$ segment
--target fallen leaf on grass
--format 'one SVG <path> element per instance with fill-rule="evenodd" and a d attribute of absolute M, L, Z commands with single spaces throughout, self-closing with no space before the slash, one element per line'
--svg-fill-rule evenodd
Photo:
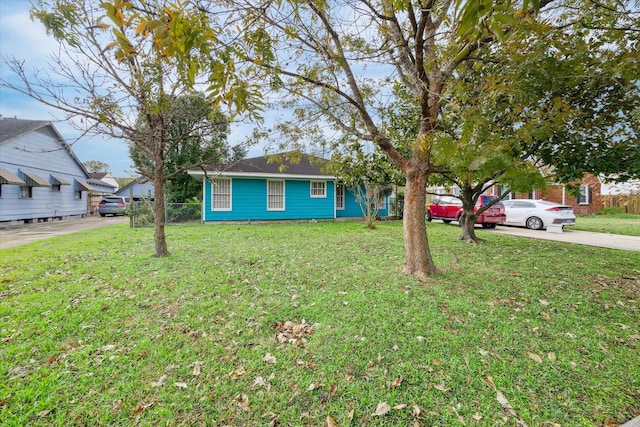
<path fill-rule="evenodd" d="M 141 413 L 150 408 L 154 405 L 153 401 L 152 403 L 144 404 L 140 405 L 134 412 L 133 415 L 134 417 L 138 417 Z"/>
<path fill-rule="evenodd" d="M 525 422 L 519 418 L 516 412 L 504 395 L 499 389 L 496 389 L 496 398 L 503 408 L 507 410 L 510 415 L 517 419 L 517 425 L 520 426 L 525 427 L 527 426 Z"/>
<path fill-rule="evenodd" d="M 276 357 L 270 354 L 271 353 L 266 353 L 264 357 L 263 356 L 263 361 L 274 364 L 276 363 Z"/>
<path fill-rule="evenodd" d="M 337 384 L 335 383 L 331 385 L 329 391 L 328 399 L 331 399 L 335 394 L 337 390 Z"/>
<path fill-rule="evenodd" d="M 183 382 L 175 382 L 174 385 L 175 387 L 182 388 L 186 389 L 187 388 L 187 384 Z"/>
<path fill-rule="evenodd" d="M 391 409 L 398 410 L 405 409 L 408 405 L 406 404 L 399 404 L 395 406 Z"/>
<path fill-rule="evenodd" d="M 557 359 L 556 354 L 553 352 L 549 352 L 547 356 L 549 360 L 555 362 Z"/>
<path fill-rule="evenodd" d="M 412 405 L 413 411 L 413 415 L 416 417 L 420 417 L 420 416 L 422 412 L 421 408 L 416 404 L 415 403 Z"/>
<path fill-rule="evenodd" d="M 197 361 L 193 363 L 193 366 L 192 375 L 197 376 L 199 376 L 201 373 L 201 369 L 204 364 L 205 363 Z"/>
<path fill-rule="evenodd" d="M 0 402 L 0 408 L 6 406 L 8 400 L 13 396 L 10 394 L 2 400 Z"/>
<path fill-rule="evenodd" d="M 486 379 L 484 377 L 482 380 L 485 384 L 491 388 L 491 389 L 496 390 L 496 387 L 491 376 L 489 374 Z"/>
<path fill-rule="evenodd" d="M 534 353 L 530 352 L 527 352 L 528 356 L 533 360 L 538 363 L 542 363 L 542 358 L 538 355 Z"/>
<path fill-rule="evenodd" d="M 376 410 L 373 415 L 374 416 L 381 416 L 387 414 L 391 409 L 390 405 L 386 402 L 380 402 L 377 406 Z"/>
<path fill-rule="evenodd" d="M 243 410 L 247 412 L 250 411 L 251 407 L 249 400 L 246 394 L 244 394 L 236 396 L 235 400 L 239 407 Z"/>
<path fill-rule="evenodd" d="M 159 381 L 152 382 L 151 385 L 153 387 L 158 387 L 163 386 L 167 378 L 167 375 L 163 375 L 157 380 Z"/>
<path fill-rule="evenodd" d="M 333 418 L 334 417 L 328 416 L 326 422 L 327 420 L 326 426 L 329 427 L 338 427 L 338 425 Z"/>
<path fill-rule="evenodd" d="M 443 384 L 437 384 L 439 385 L 435 385 L 434 388 L 440 391 L 441 391 L 445 392 L 450 390 L 450 388 L 448 388 Z"/>
<path fill-rule="evenodd" d="M 389 387 L 399 387 L 402 383 L 404 378 L 400 377 L 395 379 L 392 382 L 388 383 Z"/>
<path fill-rule="evenodd" d="M 50 410 L 43 410 L 37 413 L 37 414 L 39 417 L 43 417 L 47 415 L 52 411 Z"/>
<path fill-rule="evenodd" d="M 544 306 L 547 306 L 551 304 L 547 301 L 542 299 L 539 299 L 539 303 Z"/>

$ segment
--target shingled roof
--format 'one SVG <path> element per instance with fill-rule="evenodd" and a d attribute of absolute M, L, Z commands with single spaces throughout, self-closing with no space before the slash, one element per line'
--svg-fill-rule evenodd
<path fill-rule="evenodd" d="M 3 142 L 21 135 L 22 134 L 39 129 L 50 124 L 50 121 L 32 120 L 26 120 L 14 118 L 8 118 L 0 117 L 0 142 Z"/>
<path fill-rule="evenodd" d="M 213 165 L 205 167 L 204 170 L 211 173 L 219 173 L 225 175 L 231 175 L 235 174 L 244 175 L 290 175 L 313 176 L 324 176 L 331 177 L 332 175 L 322 170 L 326 166 L 327 160 L 312 155 L 291 156 L 286 153 L 282 154 L 272 155 L 243 159 L 232 163 Z M 295 161 L 290 160 L 295 157 Z"/>

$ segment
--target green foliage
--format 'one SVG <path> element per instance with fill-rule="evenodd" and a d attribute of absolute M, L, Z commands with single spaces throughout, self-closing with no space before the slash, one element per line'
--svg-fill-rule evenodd
<path fill-rule="evenodd" d="M 82 163 L 89 172 L 108 172 L 109 166 L 107 163 L 97 160 L 89 160 Z"/>
<path fill-rule="evenodd" d="M 165 99 L 160 102 L 155 114 L 166 128 L 163 132 L 165 139 L 160 147 L 156 147 L 156 151 L 151 151 L 144 142 L 130 145 L 130 154 L 136 168 L 145 176 L 154 176 L 157 158 L 164 164 L 163 172 L 165 179 L 169 182 L 165 189 L 169 202 L 182 203 L 188 199 L 200 196 L 202 191 L 202 184 L 186 174 L 188 169 L 209 164 L 219 163 L 237 153 L 232 153 L 226 142 L 229 131 L 228 121 L 225 116 L 212 106 L 202 94 L 192 94 L 172 99 Z M 150 130 L 148 116 L 144 115 L 139 118 L 139 131 L 142 136 Z M 162 150 L 156 159 L 158 148 Z"/>
<path fill-rule="evenodd" d="M 358 223 L 320 222 L 300 224 L 225 225 L 180 225 L 167 228 L 174 243 L 171 259 L 145 256 L 154 229 L 120 225 L 57 237 L 0 251 L 0 343 L 0 388 L 2 424 L 40 426 L 97 425 L 202 425 L 267 426 L 275 419 L 279 425 L 326 425 L 329 415 L 340 425 L 393 426 L 422 425 L 542 425 L 549 423 L 592 427 L 628 421 L 638 414 L 640 295 L 640 253 L 503 236 L 480 230 L 487 243 L 475 246 L 455 242 L 457 227 L 428 224 L 437 265 L 450 268 L 432 277 L 427 285 L 409 276 L 394 274 L 403 264 L 402 228 L 399 222 L 383 222 L 372 232 Z M 384 415 L 373 416 L 381 401 L 393 408 Z M 317 268 L 319 259 L 331 268 Z M 513 410 L 504 410 L 505 399 Z"/>

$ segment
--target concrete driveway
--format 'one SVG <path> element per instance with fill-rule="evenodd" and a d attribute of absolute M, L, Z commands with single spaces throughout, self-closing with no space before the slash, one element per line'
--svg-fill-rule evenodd
<path fill-rule="evenodd" d="M 74 219 L 66 219 L 58 221 L 28 224 L 4 225 L 0 225 L 0 249 L 12 247 L 58 235 L 67 234 L 89 229 L 102 227 L 117 224 L 128 223 L 130 219 L 126 216 L 120 216 L 116 217 L 89 217 Z"/>
<path fill-rule="evenodd" d="M 604 233 L 599 233 L 573 230 L 568 227 L 561 233 L 553 233 L 542 230 L 532 230 L 523 228 L 508 226 L 499 226 L 495 229 L 487 230 L 493 233 L 546 240 L 585 245 L 601 247 L 621 250 L 636 251 L 640 251 L 640 237 L 619 235 Z"/>

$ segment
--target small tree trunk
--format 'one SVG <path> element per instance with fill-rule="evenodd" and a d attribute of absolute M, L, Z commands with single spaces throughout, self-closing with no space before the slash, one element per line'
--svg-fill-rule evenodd
<path fill-rule="evenodd" d="M 470 214 L 466 211 L 463 211 L 460 218 L 461 233 L 458 239 L 464 241 L 471 243 L 478 243 L 478 240 L 475 234 L 475 222 L 476 218 L 474 214 Z"/>
<path fill-rule="evenodd" d="M 153 182 L 154 182 L 155 193 L 154 198 L 154 230 L 155 252 L 155 257 L 162 257 L 169 256 L 170 254 L 167 246 L 165 232 L 165 201 L 163 188 L 164 184 L 164 175 L 163 170 L 158 171 L 156 166 L 156 171 Z M 163 167 L 163 163 L 161 163 L 161 168 Z"/>
<path fill-rule="evenodd" d="M 431 255 L 427 237 L 425 217 L 426 189 L 427 173 L 420 171 L 413 170 L 408 170 L 406 176 L 407 176 L 405 193 L 403 225 L 404 233 L 405 257 L 405 265 L 403 271 L 408 274 L 412 274 L 425 278 L 437 272 L 437 269 Z"/>

